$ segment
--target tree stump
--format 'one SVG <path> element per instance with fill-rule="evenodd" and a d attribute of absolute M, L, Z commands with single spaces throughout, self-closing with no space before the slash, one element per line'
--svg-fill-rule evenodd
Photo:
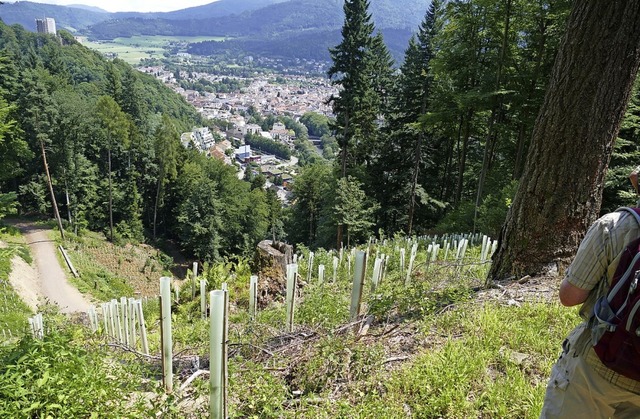
<path fill-rule="evenodd" d="M 263 240 L 258 244 L 254 262 L 258 277 L 258 306 L 262 308 L 266 307 L 270 302 L 284 297 L 286 293 L 286 266 L 293 262 L 293 246 L 280 242 L 274 242 L 270 240 Z"/>

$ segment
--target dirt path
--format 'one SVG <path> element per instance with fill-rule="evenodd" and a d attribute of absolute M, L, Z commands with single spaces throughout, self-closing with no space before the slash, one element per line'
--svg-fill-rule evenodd
<path fill-rule="evenodd" d="M 49 239 L 47 231 L 28 223 L 16 223 L 15 226 L 19 228 L 31 250 L 33 256 L 35 269 L 35 276 L 29 272 L 27 267 L 14 264 L 11 274 L 11 281 L 16 291 L 28 304 L 32 305 L 34 295 L 46 299 L 60 307 L 60 312 L 69 313 L 88 310 L 90 304 L 75 287 L 71 286 L 67 279 L 67 270 L 60 266 L 57 257 L 58 250 L 53 241 Z"/>

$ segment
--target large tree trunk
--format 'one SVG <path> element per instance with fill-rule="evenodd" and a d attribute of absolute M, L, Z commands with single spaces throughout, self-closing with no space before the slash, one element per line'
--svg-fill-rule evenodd
<path fill-rule="evenodd" d="M 614 143 L 640 63 L 640 1 L 614 1 L 584 0 L 575 2 L 568 23 L 568 29 L 558 52 L 545 98 L 533 131 L 531 144 L 520 184 L 500 237 L 500 243 L 488 279 L 493 279 L 564 270 L 577 248 L 586 230 L 599 214 L 605 175 Z"/>

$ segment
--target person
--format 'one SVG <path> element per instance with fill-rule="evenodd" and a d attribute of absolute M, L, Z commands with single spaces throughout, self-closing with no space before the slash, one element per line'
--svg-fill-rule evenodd
<path fill-rule="evenodd" d="M 577 251 L 575 258 L 567 270 L 559 291 L 560 303 L 569 307 L 581 304 L 580 314 L 584 321 L 574 329 L 563 343 L 563 352 L 552 369 L 540 417 L 541 419 L 562 418 L 640 418 L 640 382 L 616 373 L 603 365 L 593 348 L 589 323 L 596 300 L 607 293 L 612 278 L 617 267 L 619 258 L 626 244 L 640 236 L 640 224 L 636 219 L 635 215 L 628 211 L 616 211 L 602 216 L 589 228 Z M 628 176 L 638 195 L 638 182 L 639 166 Z"/>

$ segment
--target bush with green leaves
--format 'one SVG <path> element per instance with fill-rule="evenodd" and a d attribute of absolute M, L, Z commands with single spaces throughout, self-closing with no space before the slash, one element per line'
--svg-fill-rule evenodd
<path fill-rule="evenodd" d="M 230 403 L 229 410 L 231 417 L 248 418 L 258 417 L 263 418 L 277 418 L 282 417 L 285 403 L 289 395 L 285 382 L 278 377 L 272 374 L 259 364 L 238 359 L 229 363 L 229 399 Z"/>
<path fill-rule="evenodd" d="M 25 337 L 14 346 L 8 347 L 0 347 L 0 417 L 31 417 L 36 418 L 59 417 L 113 418 L 118 417 L 139 417 L 146 414 L 144 403 L 137 398 L 133 392 L 140 389 L 140 376 L 136 374 L 128 374 L 121 363 L 109 361 L 109 355 L 103 346 L 88 342 L 83 330 L 78 328 L 68 328 L 64 330 L 49 330 L 42 340 Z"/>

